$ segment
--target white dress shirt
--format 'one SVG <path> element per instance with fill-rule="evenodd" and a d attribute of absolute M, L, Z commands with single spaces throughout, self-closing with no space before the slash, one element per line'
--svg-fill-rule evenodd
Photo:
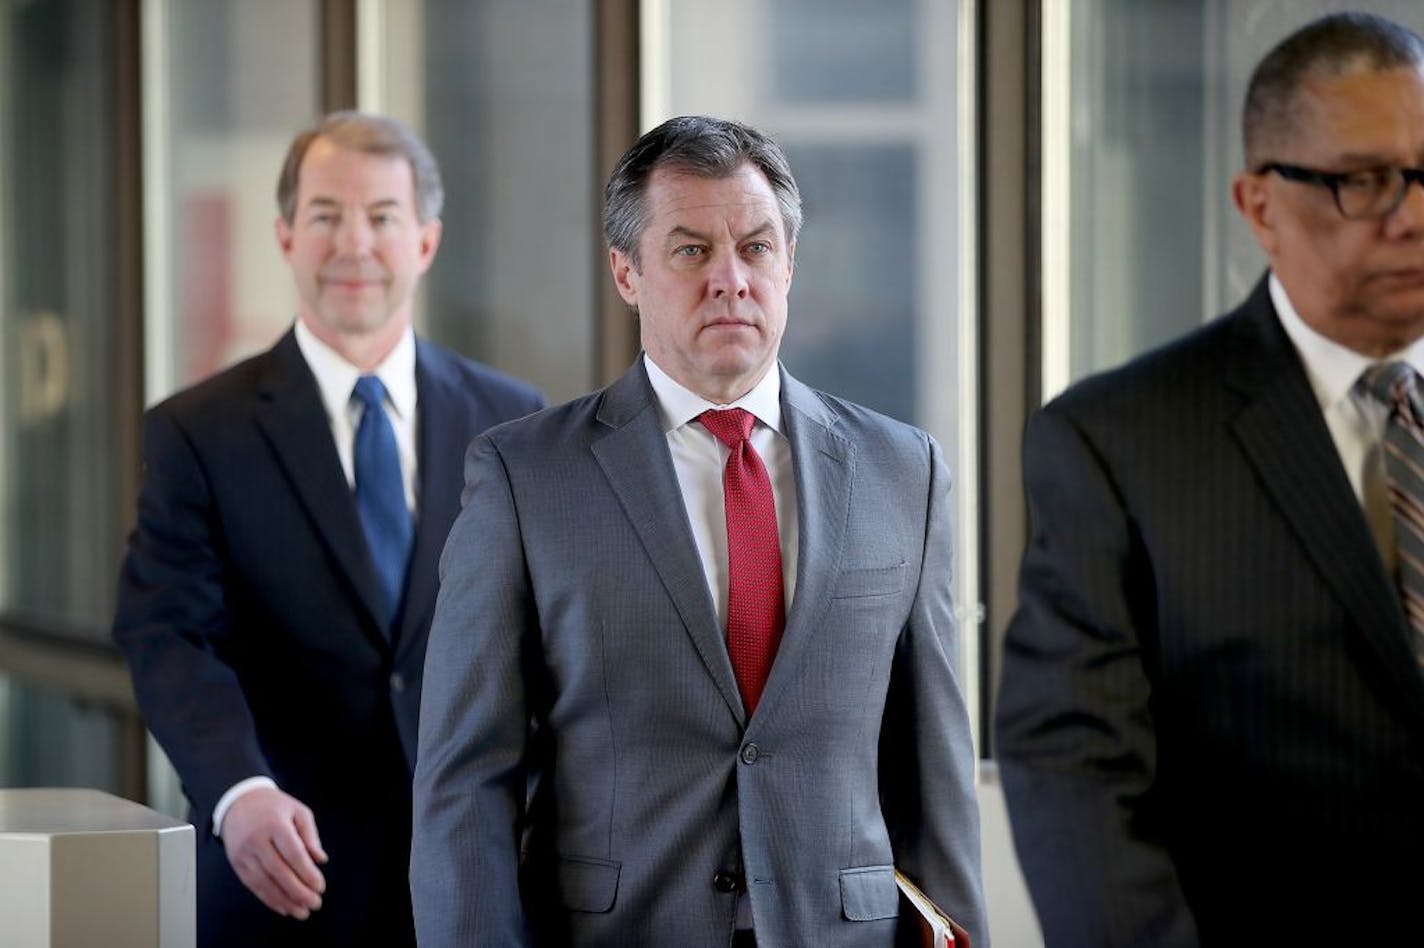
<path fill-rule="evenodd" d="M 352 398 L 356 382 L 363 372 L 316 336 L 299 318 L 295 325 L 295 337 L 300 352 L 315 377 L 339 458 L 349 486 L 355 490 L 354 437 L 364 409 L 361 401 Z M 393 427 L 400 459 L 406 503 L 413 515 L 417 509 L 417 430 L 415 364 L 416 349 L 413 331 L 408 328 L 392 350 L 373 372 L 386 388 L 385 409 Z M 222 795 L 213 811 L 214 834 L 220 837 L 223 819 L 233 803 L 246 791 L 260 787 L 276 787 L 275 782 L 266 776 L 255 776 L 237 782 Z"/>
<path fill-rule="evenodd" d="M 798 517 L 790 445 L 782 424 L 779 369 L 775 363 L 750 392 L 728 405 L 717 405 L 681 386 L 644 354 L 644 362 L 655 396 L 681 492 L 720 626 L 725 629 L 728 592 L 728 555 L 723 472 L 731 450 L 695 419 L 708 409 L 742 408 L 757 417 L 749 440 L 765 466 L 773 491 L 781 551 L 785 600 L 788 613 L 793 598 L 798 554 Z"/>
<path fill-rule="evenodd" d="M 1269 275 L 1269 291 L 1280 322 L 1298 352 L 1336 448 L 1357 497 L 1363 507 L 1372 532 L 1390 570 L 1394 567 L 1393 525 L 1382 452 L 1383 439 L 1390 410 L 1356 383 L 1364 371 L 1379 362 L 1403 360 L 1424 375 L 1424 338 L 1385 359 L 1373 359 L 1329 339 L 1304 322 L 1275 274 Z"/>
<path fill-rule="evenodd" d="M 318 338 L 299 319 L 296 324 L 296 340 L 304 358 L 315 376 L 340 460 L 349 485 L 354 491 L 354 438 L 363 410 L 361 402 L 352 398 L 356 382 L 363 372 Z M 414 513 L 417 508 L 416 485 L 416 456 L 417 434 L 415 363 L 416 351 L 413 331 L 408 328 L 394 347 L 372 373 L 380 379 L 387 392 L 385 407 L 394 431 L 401 464 L 407 506 Z"/>
<path fill-rule="evenodd" d="M 726 629 L 728 590 L 728 553 L 723 474 L 731 450 L 695 419 L 705 410 L 742 408 L 756 417 L 749 441 L 766 468 L 774 499 L 782 561 L 785 607 L 789 613 L 794 592 L 798 552 L 798 513 L 790 444 L 782 425 L 779 364 L 774 364 L 748 393 L 728 405 L 713 404 L 674 381 L 644 352 L 643 359 L 657 401 L 662 424 L 708 587 L 715 605 L 719 628 Z M 737 901 L 735 928 L 744 930 L 754 928 L 750 899 L 742 892 Z"/>

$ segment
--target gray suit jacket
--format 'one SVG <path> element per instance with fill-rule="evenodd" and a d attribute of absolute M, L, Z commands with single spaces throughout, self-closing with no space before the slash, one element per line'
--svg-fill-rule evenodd
<path fill-rule="evenodd" d="M 782 643 L 754 718 L 744 712 L 642 361 L 608 389 L 489 432 L 470 446 L 463 506 L 442 557 L 442 585 L 428 651 L 416 773 L 411 883 L 421 945 L 727 946 L 739 890 L 749 891 L 760 946 L 892 946 L 898 901 L 891 866 L 903 868 L 985 945 L 971 737 L 956 679 L 947 473 L 934 442 L 920 431 L 809 389 L 783 372 L 782 401 L 795 472 L 800 530 L 799 573 Z"/>

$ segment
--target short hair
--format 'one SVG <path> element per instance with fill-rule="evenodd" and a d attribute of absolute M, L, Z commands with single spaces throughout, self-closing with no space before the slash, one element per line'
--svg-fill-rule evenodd
<path fill-rule="evenodd" d="M 787 243 L 795 243 L 802 223 L 801 197 L 785 154 L 768 135 L 738 122 L 702 116 L 682 116 L 670 119 L 640 137 L 618 162 L 605 188 L 603 227 L 608 247 L 628 254 L 636 268 L 641 266 L 639 243 L 647 222 L 646 193 L 649 180 L 655 169 L 664 168 L 712 179 L 730 177 L 744 164 L 750 163 L 765 176 L 778 202 Z"/>
<path fill-rule="evenodd" d="M 1424 37 L 1399 24 L 1374 14 L 1350 12 L 1328 15 L 1312 21 L 1280 41 L 1257 65 L 1248 84 L 1242 119 L 1243 142 L 1247 166 L 1253 168 L 1270 159 L 1269 150 L 1289 140 L 1298 123 L 1297 98 L 1302 85 L 1311 78 L 1366 72 L 1377 72 L 1424 65 Z"/>
<path fill-rule="evenodd" d="M 404 158 L 411 168 L 416 209 L 420 222 L 425 223 L 439 218 L 443 207 L 444 191 L 438 166 L 426 143 L 405 125 L 394 118 L 353 111 L 336 111 L 325 116 L 320 123 L 297 134 L 290 145 L 280 173 L 276 195 L 282 219 L 290 226 L 295 217 L 301 164 L 310 146 L 318 139 L 325 139 L 340 147 L 371 155 Z"/>

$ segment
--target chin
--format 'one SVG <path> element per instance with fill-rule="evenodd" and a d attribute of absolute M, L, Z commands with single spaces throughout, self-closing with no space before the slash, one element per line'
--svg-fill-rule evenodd
<path fill-rule="evenodd" d="M 389 321 L 389 314 L 383 313 L 358 312 L 334 314 L 329 323 L 344 334 L 359 335 L 376 333 L 384 328 Z"/>

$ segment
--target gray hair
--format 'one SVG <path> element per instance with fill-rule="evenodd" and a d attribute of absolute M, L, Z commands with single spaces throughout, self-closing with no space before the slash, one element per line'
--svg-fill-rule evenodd
<path fill-rule="evenodd" d="M 318 139 L 325 139 L 340 147 L 367 154 L 405 159 L 411 167 L 417 216 L 422 224 L 439 218 L 443 207 L 444 191 L 437 163 L 425 142 L 405 125 L 394 118 L 353 111 L 339 111 L 328 114 L 318 125 L 298 133 L 289 147 L 278 181 L 276 196 L 282 218 L 289 225 L 294 221 L 301 164 L 310 146 Z"/>
<path fill-rule="evenodd" d="M 1311 78 L 1424 66 L 1424 38 L 1400 24 L 1373 14 L 1351 12 L 1324 16 L 1305 25 L 1277 44 L 1255 68 L 1248 86 L 1242 117 L 1243 142 L 1247 166 L 1254 169 L 1273 158 L 1270 151 L 1291 140 L 1291 133 L 1298 124 L 1297 96 L 1302 85 Z"/>
<path fill-rule="evenodd" d="M 682 116 L 668 120 L 640 137 L 618 162 L 606 186 L 603 219 L 604 235 L 609 248 L 628 254 L 635 267 L 641 267 L 639 243 L 647 221 L 646 194 L 650 177 L 657 168 L 668 168 L 706 178 L 731 177 L 743 164 L 750 163 L 766 177 L 778 202 L 788 245 L 796 241 L 803 220 L 800 194 L 784 152 L 768 135 L 738 122 L 702 116 Z"/>

